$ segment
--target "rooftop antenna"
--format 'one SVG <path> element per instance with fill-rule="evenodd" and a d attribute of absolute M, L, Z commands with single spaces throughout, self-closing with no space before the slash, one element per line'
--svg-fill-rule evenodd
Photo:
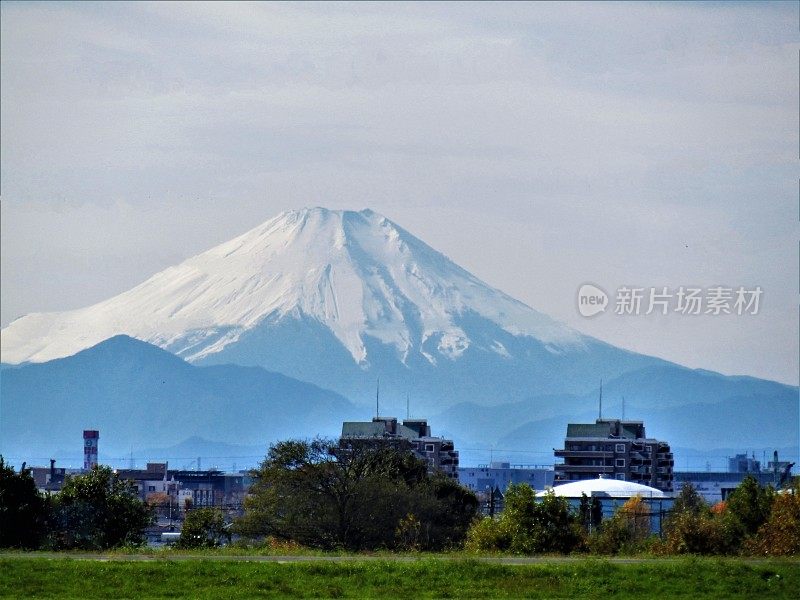
<path fill-rule="evenodd" d="M 599 420 L 602 420 L 602 378 L 600 381 L 599 406 Z"/>
<path fill-rule="evenodd" d="M 379 396 L 380 380 L 378 376 L 377 380 L 376 391 L 376 418 L 380 416 L 379 411 Z"/>

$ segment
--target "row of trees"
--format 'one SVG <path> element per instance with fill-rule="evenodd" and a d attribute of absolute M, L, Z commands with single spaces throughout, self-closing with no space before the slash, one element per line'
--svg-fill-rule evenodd
<path fill-rule="evenodd" d="M 232 532 L 246 538 L 265 538 L 322 549 L 366 550 L 370 548 L 436 550 L 464 547 L 475 552 L 499 551 L 523 554 L 587 552 L 603 554 L 647 552 L 665 554 L 730 554 L 791 555 L 800 553 L 800 479 L 795 480 L 793 493 L 777 493 L 749 477 L 723 502 L 710 508 L 691 486 L 685 485 L 663 523 L 661 537 L 651 535 L 649 506 L 638 497 L 632 498 L 604 521 L 598 499 L 583 498 L 576 510 L 566 500 L 551 493 L 539 498 L 527 484 L 511 485 L 505 494 L 505 509 L 499 516 L 477 518 L 478 501 L 474 494 L 443 475 L 429 475 L 426 463 L 408 452 L 391 446 L 357 441 L 343 447 L 327 440 L 279 442 L 271 447 L 265 460 L 253 473 L 255 481 L 246 500 L 244 515 L 229 524 L 219 509 L 198 509 L 188 512 L 178 545 L 185 548 L 208 547 L 230 542 Z M 16 474 L 0 457 L 0 547 L 67 549 L 103 549 L 143 543 L 144 529 L 153 522 L 152 508 L 138 498 L 133 482 L 120 480 L 108 467 L 97 467 L 89 473 L 69 478 L 60 492 L 52 496 L 40 496 L 28 469 Z"/>
<path fill-rule="evenodd" d="M 762 488 L 754 477 L 749 476 L 722 502 L 710 507 L 690 484 L 683 487 L 663 525 L 663 538 L 654 538 L 649 532 L 649 513 L 640 498 L 635 498 L 623 505 L 613 518 L 603 523 L 596 537 L 590 539 L 589 549 L 602 553 L 635 552 L 648 551 L 659 554 L 752 555 L 800 555 L 800 479 L 795 480 L 794 486 L 783 493 L 777 493 L 770 487 Z"/>
<path fill-rule="evenodd" d="M 782 493 L 777 493 L 770 487 L 762 488 L 753 477 L 748 476 L 725 500 L 710 508 L 690 485 L 683 488 L 666 523 L 664 549 L 668 553 L 723 554 L 792 555 L 800 554 L 800 478 L 795 479 L 792 487 Z"/>
<path fill-rule="evenodd" d="M 779 495 L 771 487 L 761 488 L 754 477 L 747 477 L 726 501 L 710 507 L 690 484 L 684 486 L 664 521 L 660 537 L 651 532 L 651 510 L 640 497 L 633 497 L 620 507 L 610 519 L 601 520 L 597 500 L 583 497 L 578 511 L 573 511 L 565 499 L 549 494 L 537 499 L 533 490 L 526 484 L 509 486 L 506 496 L 506 510 L 497 518 L 487 517 L 477 521 L 467 533 L 466 548 L 476 551 L 508 551 L 522 554 L 588 552 L 599 554 L 638 553 L 647 552 L 657 554 L 701 554 L 800 555 L 800 478 L 795 480 L 793 488 Z"/>

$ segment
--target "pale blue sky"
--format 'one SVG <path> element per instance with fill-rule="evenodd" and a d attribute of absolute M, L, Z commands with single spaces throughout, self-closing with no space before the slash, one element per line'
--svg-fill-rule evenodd
<path fill-rule="evenodd" d="M 344 4 L 2 3 L 0 62 L 2 325 L 27 312 L 77 308 L 126 290 L 153 273 L 254 226 L 282 210 L 310 205 L 373 209 L 387 215 L 489 283 L 559 319 L 611 343 L 697 367 L 797 383 L 798 347 L 798 4 L 576 4 Z M 580 317 L 575 308 L 575 290 L 587 280 L 604 286 L 760 285 L 764 290 L 761 314 L 748 317 Z"/>

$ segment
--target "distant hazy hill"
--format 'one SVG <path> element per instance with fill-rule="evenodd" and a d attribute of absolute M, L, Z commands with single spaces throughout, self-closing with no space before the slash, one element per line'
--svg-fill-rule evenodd
<path fill-rule="evenodd" d="M 10 367 L 6 364 L 0 373 L 0 451 L 7 455 L 45 458 L 57 450 L 81 446 L 82 429 L 100 428 L 102 452 L 127 455 L 130 448 L 169 446 L 193 436 L 261 447 L 264 454 L 268 442 L 291 436 L 337 435 L 340 431 L 342 419 L 364 417 L 350 402 L 335 393 L 260 368 L 225 365 L 206 367 L 192 366 L 169 352 L 125 336 L 117 336 L 73 356 L 44 363 Z"/>
<path fill-rule="evenodd" d="M 644 421 L 648 436 L 668 441 L 672 446 L 704 452 L 723 447 L 739 448 L 738 453 L 750 449 L 788 449 L 792 454 L 785 457 L 796 460 L 800 435 L 800 415 L 797 388 L 773 382 L 746 377 L 726 377 L 715 373 L 672 365 L 643 369 L 604 383 L 604 417 L 619 418 L 622 414 L 622 398 L 625 397 L 625 415 L 627 419 Z M 526 401 L 490 407 L 464 403 L 435 416 L 435 421 L 446 424 L 447 433 L 462 441 L 462 446 L 474 446 L 481 438 L 494 444 L 496 448 L 528 454 L 528 462 L 537 457 L 546 462 L 552 462 L 552 448 L 562 447 L 567 422 L 593 422 L 598 416 L 599 389 L 589 394 L 534 397 Z"/>

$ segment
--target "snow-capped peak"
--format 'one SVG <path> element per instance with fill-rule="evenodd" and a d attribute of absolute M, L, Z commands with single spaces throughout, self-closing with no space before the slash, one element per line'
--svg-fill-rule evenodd
<path fill-rule="evenodd" d="M 61 313 L 31 314 L 15 321 L 2 331 L 2 360 L 6 362 L 43 361 L 66 356 L 118 334 L 126 334 L 165 347 L 193 361 L 220 351 L 266 319 L 311 318 L 328 328 L 360 365 L 369 362 L 365 342 L 367 335 L 395 348 L 404 362 L 411 352 L 420 352 L 433 364 L 438 358 L 421 347 L 434 335 L 439 355 L 456 360 L 473 342 L 459 323 L 461 317 L 475 313 L 515 335 L 532 336 L 553 348 L 582 345 L 582 335 L 488 286 L 391 221 L 372 211 L 335 211 L 318 207 L 284 212 L 240 236 L 159 273 L 129 291 L 89 307 Z M 500 355 L 508 354 L 502 344 L 491 348 Z"/>

